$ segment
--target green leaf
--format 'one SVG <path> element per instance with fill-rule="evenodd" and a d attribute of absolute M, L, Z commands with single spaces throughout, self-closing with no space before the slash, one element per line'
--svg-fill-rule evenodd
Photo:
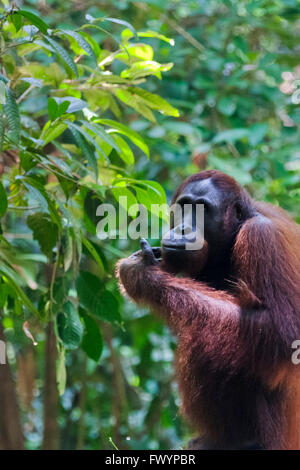
<path fill-rule="evenodd" d="M 28 309 L 28 310 L 34 314 L 38 317 L 39 317 L 39 313 L 30 300 L 27 296 L 19 286 L 14 280 L 13 278 L 14 274 L 14 271 L 10 268 L 9 267 L 2 264 L 0 268 L 0 273 L 6 277 L 7 281 L 7 282 L 12 288 L 23 303 Z"/>
<path fill-rule="evenodd" d="M 0 153 L 2 152 L 3 148 L 4 139 L 5 131 L 5 124 L 3 116 L 3 115 L 0 111 Z"/>
<path fill-rule="evenodd" d="M 136 180 L 128 178 L 122 178 L 122 181 L 125 181 L 136 189 L 136 187 L 142 187 L 142 189 L 148 193 L 149 200 L 150 198 L 154 204 L 166 204 L 167 201 L 166 198 L 165 192 L 161 185 L 158 182 L 150 180 Z"/>
<path fill-rule="evenodd" d="M 69 123 L 69 126 L 76 129 L 84 136 L 86 140 L 92 144 L 99 153 L 99 154 L 103 156 L 106 161 L 108 161 L 108 158 L 106 154 L 94 138 L 82 127 L 78 126 L 78 125 L 73 123 Z M 90 126 L 88 122 L 87 124 L 87 121 L 83 121 L 83 122 L 86 127 Z M 67 122 L 69 121 L 64 121 Z"/>
<path fill-rule="evenodd" d="M 63 191 L 67 201 L 68 200 L 75 194 L 77 190 L 77 186 L 75 182 L 69 179 L 67 175 L 72 173 L 70 167 L 63 162 L 59 159 L 53 156 L 51 156 L 51 160 L 53 160 L 56 165 L 61 167 L 63 169 L 61 173 L 57 170 L 56 175 L 57 178 Z"/>
<path fill-rule="evenodd" d="M 46 256 L 50 257 L 53 249 L 56 245 L 58 237 L 58 229 L 57 225 L 52 222 L 47 214 L 38 212 L 28 216 L 27 219 L 27 224 L 33 232 L 33 238 L 38 241 L 41 250 Z"/>
<path fill-rule="evenodd" d="M 235 129 L 231 129 L 223 131 L 219 133 L 214 137 L 213 141 L 214 143 L 229 142 L 233 142 L 249 136 L 249 130 L 245 128 L 233 128 Z"/>
<path fill-rule="evenodd" d="M 166 195 L 164 190 L 162 186 L 158 182 L 150 180 L 142 180 L 142 183 L 146 185 L 147 187 L 148 192 L 150 193 L 153 200 L 153 201 L 158 203 L 165 204 L 167 203 Z"/>
<path fill-rule="evenodd" d="M 61 227 L 61 220 L 54 203 L 49 196 L 43 185 L 38 181 L 30 177 L 21 176 L 17 176 L 15 180 L 21 180 L 23 184 L 31 193 L 34 198 L 38 201 L 41 206 L 43 212 L 49 212 L 54 223 L 56 223 L 58 227 Z"/>
<path fill-rule="evenodd" d="M 120 206 L 124 208 L 128 212 L 129 207 L 133 206 L 133 205 L 137 204 L 137 200 L 133 193 L 127 187 L 121 186 L 116 186 L 111 189 L 113 195 L 116 200 Z M 120 203 L 120 197 L 126 197 L 127 199 L 127 204 L 125 205 L 121 199 Z"/>
<path fill-rule="evenodd" d="M 84 321 L 86 331 L 83 337 L 82 343 L 81 345 L 82 349 L 86 352 L 87 356 L 96 362 L 98 362 L 101 356 L 102 351 L 103 347 L 103 341 L 101 333 L 97 324 L 93 318 L 81 311 L 80 313 Z"/>
<path fill-rule="evenodd" d="M 153 57 L 154 53 L 153 49 L 150 45 L 144 44 L 129 44 L 131 45 L 126 45 L 126 49 L 120 52 L 115 55 L 115 59 L 117 59 L 123 62 L 128 65 L 132 64 L 133 60 L 153 60 Z"/>
<path fill-rule="evenodd" d="M 96 310 L 95 315 L 100 318 L 107 321 L 120 321 L 121 319 L 119 312 L 119 307 L 118 302 L 114 295 L 108 290 L 103 290 Z"/>
<path fill-rule="evenodd" d="M 67 128 L 68 127 L 65 123 L 61 122 L 58 121 L 49 127 L 44 135 L 43 139 L 44 141 L 44 145 L 45 145 L 50 142 L 51 142 L 61 135 Z"/>
<path fill-rule="evenodd" d="M 15 11 L 12 14 L 12 21 L 15 27 L 17 33 L 20 30 L 23 24 L 22 16 L 19 12 Z"/>
<path fill-rule="evenodd" d="M 172 46 L 176 45 L 174 39 L 166 37 L 166 36 L 156 32 L 154 31 L 148 30 L 144 32 L 139 32 L 137 33 L 138 37 L 154 38 L 159 39 L 168 43 Z"/>
<path fill-rule="evenodd" d="M 9 79 L 0 72 L 0 80 L 3 81 L 6 85 L 9 81 Z"/>
<path fill-rule="evenodd" d="M 98 167 L 94 149 L 93 148 L 89 142 L 88 143 L 84 134 L 88 134 L 84 132 L 83 133 L 81 127 L 76 125 L 71 125 L 71 123 L 70 122 L 69 128 L 74 137 L 75 140 L 78 146 L 81 150 L 83 155 L 87 160 L 89 164 L 92 168 L 94 170 L 96 181 L 98 178 Z"/>
<path fill-rule="evenodd" d="M 46 196 L 45 198 L 44 190 L 41 191 L 31 184 L 26 181 L 23 181 L 23 184 L 29 192 L 31 197 L 38 203 L 42 212 L 49 212 L 48 202 Z"/>
<path fill-rule="evenodd" d="M 136 132 L 124 125 L 118 122 L 108 119 L 101 119 L 96 121 L 104 125 L 110 126 L 112 128 L 108 131 L 111 132 L 117 132 L 122 134 L 126 136 L 137 146 L 149 157 L 149 149 L 147 145 L 137 132 Z"/>
<path fill-rule="evenodd" d="M 91 273 L 83 271 L 81 271 L 77 279 L 76 285 L 80 304 L 91 314 L 101 319 L 110 322 L 119 321 L 121 320 L 118 303 L 113 294 L 103 288 L 103 284 L 98 277 Z"/>
<path fill-rule="evenodd" d="M 209 154 L 208 160 L 210 167 L 217 169 L 225 173 L 229 174 L 235 179 L 242 185 L 248 185 L 252 183 L 252 179 L 250 171 L 245 171 L 244 169 L 239 167 L 236 162 L 232 163 L 232 160 L 227 160 L 223 158 L 219 158 L 212 154 Z"/>
<path fill-rule="evenodd" d="M 217 105 L 218 110 L 223 114 L 227 116 L 230 116 L 235 112 L 236 108 L 236 104 L 234 100 L 234 97 L 224 97 L 220 99 Z"/>
<path fill-rule="evenodd" d="M 21 45 L 18 46 L 18 53 L 20 57 L 26 56 L 28 54 L 37 50 L 41 49 L 42 46 L 41 43 L 34 42 L 36 43 L 25 43 Z"/>
<path fill-rule="evenodd" d="M 73 38 L 78 44 L 86 53 L 88 55 L 97 63 L 97 59 L 95 54 L 91 46 L 90 45 L 84 38 L 81 34 L 75 31 L 67 30 L 62 30 L 62 34 L 63 33 Z"/>
<path fill-rule="evenodd" d="M 6 304 L 10 289 L 11 289 L 9 285 L 5 283 L 1 283 L 0 286 L 0 308 L 3 308 L 5 305 Z M 14 295 L 15 294 L 13 290 L 13 297 Z"/>
<path fill-rule="evenodd" d="M 251 146 L 254 146 L 261 142 L 267 133 L 269 128 L 268 124 L 263 122 L 259 123 L 256 123 L 252 125 L 249 129 L 249 142 Z"/>
<path fill-rule="evenodd" d="M 160 63 L 153 61 L 142 61 L 138 62 L 135 62 L 130 68 L 126 69 L 121 72 L 121 77 L 130 79 L 134 80 L 152 75 L 156 76 L 157 78 L 161 79 L 161 72 L 165 72 L 170 70 L 173 66 L 173 63 L 160 64 Z"/>
<path fill-rule="evenodd" d="M 83 100 L 69 96 L 64 96 L 63 98 L 55 97 L 54 98 L 56 102 L 59 106 L 60 113 L 59 115 L 63 114 L 65 112 L 70 113 L 74 113 L 81 110 L 86 107 L 88 106 L 87 102 Z"/>
<path fill-rule="evenodd" d="M 65 230 L 64 236 L 63 239 L 63 260 L 64 270 L 66 273 L 69 269 L 72 263 L 73 259 L 73 239 L 71 235 L 69 230 Z"/>
<path fill-rule="evenodd" d="M 9 125 L 10 131 L 7 136 L 16 144 L 18 144 L 20 136 L 21 126 L 18 106 L 16 102 L 15 98 L 11 90 L 7 85 L 6 90 L 6 94 L 7 98 L 5 103 L 3 106 L 4 111 Z"/>
<path fill-rule="evenodd" d="M 131 149 L 125 140 L 120 137 L 119 135 L 115 134 L 113 137 L 119 149 L 118 153 L 122 159 L 127 165 L 131 165 L 134 164 L 134 155 Z"/>
<path fill-rule="evenodd" d="M 52 313 L 55 315 L 59 313 L 63 309 L 63 305 L 67 299 L 67 288 L 65 280 L 66 279 L 60 276 L 56 276 L 53 286 L 53 292 Z"/>
<path fill-rule="evenodd" d="M 117 18 L 104 17 L 106 18 L 97 18 L 96 21 L 99 20 L 103 21 L 107 21 L 125 26 L 127 28 L 131 30 L 135 37 L 137 34 L 135 28 L 128 22 L 124 20 L 121 20 Z"/>
<path fill-rule="evenodd" d="M 134 94 L 139 96 L 149 107 L 158 111 L 166 115 L 177 117 L 179 116 L 179 111 L 158 95 L 151 93 L 141 88 L 137 87 L 131 87 L 130 92 Z"/>
<path fill-rule="evenodd" d="M 0 217 L 3 217 L 5 214 L 7 210 L 8 203 L 7 199 L 7 195 L 4 187 L 1 181 L 0 184 Z"/>
<path fill-rule="evenodd" d="M 138 32 L 137 35 L 138 37 L 151 38 L 159 39 L 168 43 L 174 47 L 175 43 L 174 39 L 170 38 L 167 37 L 157 32 L 149 30 L 148 30 L 144 32 Z M 122 38 L 123 40 L 127 40 L 131 39 L 134 35 L 133 34 L 129 29 L 126 29 L 122 31 Z"/>
<path fill-rule="evenodd" d="M 48 112 L 50 120 L 53 121 L 62 115 L 68 110 L 70 103 L 70 101 L 64 99 L 50 98 L 48 100 Z"/>
<path fill-rule="evenodd" d="M 49 27 L 41 18 L 34 14 L 28 11 L 24 10 L 19 10 L 18 13 L 30 21 L 30 23 L 37 27 L 43 34 L 47 34 L 47 29 L 48 31 Z"/>
<path fill-rule="evenodd" d="M 95 38 L 89 34 L 83 31 L 80 31 L 81 36 L 82 36 L 91 47 L 97 60 L 101 53 L 101 49 L 97 42 Z M 82 28 L 83 29 L 84 29 L 83 25 Z"/>
<path fill-rule="evenodd" d="M 59 335 L 64 345 L 68 349 L 76 349 L 80 344 L 82 339 L 83 333 L 83 326 L 80 319 L 79 315 L 75 307 L 72 302 L 68 301 L 64 305 L 64 311 L 59 313 L 57 317 L 57 326 Z"/>
<path fill-rule="evenodd" d="M 105 271 L 103 263 L 101 259 L 96 250 L 90 241 L 83 236 L 82 237 L 82 243 L 92 256 L 94 258 L 103 273 Z"/>
<path fill-rule="evenodd" d="M 170 132 L 177 133 L 180 135 L 188 136 L 193 134 L 195 132 L 195 128 L 190 124 L 189 123 L 177 120 L 175 121 L 165 120 L 163 124 L 163 128 L 168 131 Z"/>
<path fill-rule="evenodd" d="M 43 80 L 41 79 L 36 79 L 32 77 L 24 77 L 20 79 L 25 82 L 38 88 L 41 88 L 43 85 Z"/>
<path fill-rule="evenodd" d="M 65 113 L 69 109 L 70 101 L 66 100 L 67 101 L 62 101 L 62 102 L 58 104 L 58 108 L 57 112 L 58 116 L 59 117 Z M 70 110 L 69 112 L 71 112 Z"/>
<path fill-rule="evenodd" d="M 74 63 L 72 59 L 64 48 L 57 42 L 48 36 L 46 36 L 47 41 L 48 41 L 53 48 L 61 59 L 65 67 L 65 69 L 68 74 L 71 78 L 74 74 L 77 78 L 78 76 L 78 72 L 76 64 Z"/>
<path fill-rule="evenodd" d="M 151 206 L 153 202 L 152 201 L 146 189 L 145 188 L 141 188 L 138 186 L 134 186 L 134 188 L 136 192 L 136 197 L 139 203 L 146 207 L 148 211 L 151 211 Z"/>
<path fill-rule="evenodd" d="M 51 121 L 53 121 L 57 118 L 58 106 L 56 102 L 53 98 L 49 98 L 48 101 L 48 114 Z"/>
<path fill-rule="evenodd" d="M 102 128 L 99 124 L 93 123 L 95 122 L 82 121 L 82 125 L 94 133 L 102 139 L 112 147 L 118 152 L 120 152 L 120 149 L 112 137 L 106 132 L 104 128 Z"/>
<path fill-rule="evenodd" d="M 162 187 L 158 182 L 144 180 L 136 182 L 139 184 L 134 184 L 133 187 L 136 192 L 136 196 L 139 203 L 143 204 L 148 210 L 152 214 L 156 215 L 158 217 L 168 221 L 168 213 L 166 207 L 167 202 L 165 193 Z M 163 203 L 164 206 L 162 208 L 163 210 L 161 212 L 160 207 Z M 156 204 L 159 207 L 155 207 Z"/>
<path fill-rule="evenodd" d="M 152 112 L 144 103 L 139 97 L 135 95 L 130 93 L 130 91 L 123 89 L 115 89 L 114 92 L 118 99 L 122 101 L 128 106 L 132 107 L 134 109 L 143 116 L 150 121 L 155 123 L 157 121 L 156 120 Z"/>

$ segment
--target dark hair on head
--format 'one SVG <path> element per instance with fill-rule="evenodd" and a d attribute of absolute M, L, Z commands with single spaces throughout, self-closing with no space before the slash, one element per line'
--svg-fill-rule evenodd
<path fill-rule="evenodd" d="M 252 211 L 252 201 L 249 195 L 231 176 L 227 175 L 222 172 L 218 170 L 206 170 L 197 173 L 185 179 L 181 185 L 177 189 L 172 198 L 171 204 L 174 204 L 179 195 L 184 190 L 186 186 L 193 182 L 199 181 L 211 178 L 211 179 L 215 186 L 223 191 L 224 195 L 228 195 L 228 200 L 229 204 L 233 202 L 241 203 L 244 208 L 248 208 L 250 214 Z"/>

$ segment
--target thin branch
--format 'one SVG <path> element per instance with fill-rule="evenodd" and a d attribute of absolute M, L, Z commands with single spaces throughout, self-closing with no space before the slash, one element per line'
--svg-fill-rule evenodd
<path fill-rule="evenodd" d="M 39 205 L 35 206 L 14 206 L 8 205 L 8 210 L 19 210 L 26 211 L 38 209 L 40 207 Z"/>
<path fill-rule="evenodd" d="M 31 84 L 20 97 L 16 100 L 18 105 L 20 103 L 26 98 L 26 97 L 33 89 L 34 87 L 35 89 L 35 85 L 33 84 Z"/>
<path fill-rule="evenodd" d="M 51 303 L 55 303 L 55 301 L 53 297 L 53 292 L 56 275 L 57 270 L 58 262 L 60 251 L 60 243 L 61 241 L 60 236 L 57 243 L 57 254 L 55 262 L 53 266 L 53 267 L 50 284 L 50 297 Z"/>
<path fill-rule="evenodd" d="M 183 28 L 175 21 L 173 19 L 169 18 L 165 15 L 162 15 L 162 19 L 168 24 L 183 37 L 194 47 L 201 52 L 205 51 L 205 47 L 196 39 L 188 32 Z"/>

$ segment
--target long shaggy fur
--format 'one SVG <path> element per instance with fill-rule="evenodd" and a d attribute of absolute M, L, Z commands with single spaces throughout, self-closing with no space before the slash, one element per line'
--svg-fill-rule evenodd
<path fill-rule="evenodd" d="M 117 271 L 122 288 L 138 304 L 147 305 L 163 315 L 170 327 L 178 335 L 178 347 L 176 357 L 177 376 L 182 397 L 182 411 L 211 448 L 240 448 L 254 442 L 264 449 L 300 449 L 300 366 L 293 365 L 291 361 L 293 340 L 300 339 L 300 228 L 282 209 L 267 204 L 255 202 L 232 178 L 218 171 L 205 171 L 192 176 L 180 186 L 174 196 L 174 201 L 188 183 L 210 177 L 215 185 L 225 193 L 228 201 L 224 213 L 224 237 L 230 230 L 233 206 L 238 204 L 244 219 L 234 235 L 234 243 L 228 259 L 223 260 L 229 266 L 222 290 L 213 287 L 213 278 L 209 284 L 201 280 L 202 272 L 196 279 L 178 278 L 166 272 L 163 262 L 160 266 L 147 266 L 140 257 L 123 259 L 119 262 Z"/>

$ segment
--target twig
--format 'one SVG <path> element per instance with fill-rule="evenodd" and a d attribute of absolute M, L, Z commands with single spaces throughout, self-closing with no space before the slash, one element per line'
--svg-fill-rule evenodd
<path fill-rule="evenodd" d="M 173 19 L 169 18 L 165 15 L 162 15 L 162 19 L 168 24 L 176 31 L 182 36 L 193 46 L 198 50 L 202 53 L 205 49 L 203 45 L 188 32 L 183 28 L 175 21 Z"/>
<path fill-rule="evenodd" d="M 240 157 L 240 153 L 239 152 L 235 146 L 235 145 L 231 143 L 227 143 L 227 146 L 229 150 L 233 154 L 235 158 L 239 158 Z"/>
<path fill-rule="evenodd" d="M 33 84 L 31 84 L 20 97 L 16 100 L 18 105 L 20 103 L 26 98 L 26 97 L 33 89 L 34 87 L 35 89 L 35 85 Z"/>
<path fill-rule="evenodd" d="M 55 262 L 53 266 L 53 267 L 50 284 L 50 297 L 51 303 L 55 303 L 55 301 L 53 297 L 53 292 L 56 275 L 58 263 L 59 256 L 60 250 L 60 244 L 61 240 L 59 237 L 57 244 L 57 254 Z"/>
<path fill-rule="evenodd" d="M 21 210 L 25 211 L 38 209 L 40 207 L 39 205 L 35 206 L 14 206 L 8 205 L 8 209 L 11 210 Z"/>

